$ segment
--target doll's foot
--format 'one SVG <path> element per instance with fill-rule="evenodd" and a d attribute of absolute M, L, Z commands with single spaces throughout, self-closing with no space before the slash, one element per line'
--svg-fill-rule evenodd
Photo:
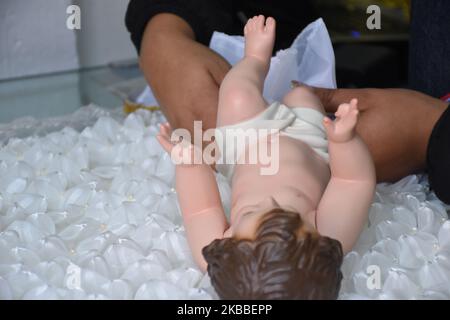
<path fill-rule="evenodd" d="M 256 57 L 264 63 L 269 63 L 271 58 L 275 39 L 275 21 L 271 16 L 266 19 L 261 15 L 249 19 L 244 29 L 245 41 L 245 56 L 249 56 Z"/>

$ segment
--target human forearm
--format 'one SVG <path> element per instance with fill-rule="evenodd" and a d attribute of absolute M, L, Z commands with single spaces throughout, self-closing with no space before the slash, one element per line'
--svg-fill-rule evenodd
<path fill-rule="evenodd" d="M 218 92 L 221 81 L 230 68 L 229 64 L 220 56 L 205 46 L 196 41 L 193 31 L 183 19 L 171 14 L 161 14 L 154 17 L 147 26 L 143 39 L 140 60 L 141 69 L 154 94 L 167 118 L 174 128 L 185 128 L 193 132 L 193 124 L 195 120 L 202 121 L 203 129 L 215 128 L 217 110 Z"/>
<path fill-rule="evenodd" d="M 150 20 L 146 28 L 143 36 L 139 60 L 141 68 L 147 80 L 154 90 L 159 91 L 162 81 L 156 81 L 164 77 L 171 77 L 181 64 L 182 58 L 179 52 L 190 52 L 192 47 L 195 42 L 195 37 L 192 29 L 183 19 L 171 14 L 158 14 Z"/>
<path fill-rule="evenodd" d="M 150 20 L 146 28 L 142 39 L 141 50 L 139 58 L 140 67 L 155 96 L 169 121 L 175 128 L 179 125 L 174 126 L 175 119 L 175 115 L 172 111 L 174 104 L 180 103 L 174 99 L 170 96 L 175 96 L 177 92 L 170 92 L 181 82 L 177 73 L 186 68 L 186 64 L 179 52 L 190 52 L 190 47 L 195 40 L 194 35 L 192 30 L 186 22 L 177 16 L 170 14 L 158 14 Z"/>
<path fill-rule="evenodd" d="M 375 164 L 378 182 L 392 182 L 397 181 L 407 175 L 423 171 L 426 164 L 426 157 L 430 135 L 436 123 L 448 105 L 442 101 L 415 91 L 403 89 L 334 89 L 314 88 L 314 93 L 318 95 L 327 112 L 335 112 L 340 104 L 347 102 L 354 98 L 358 98 L 358 106 L 360 113 L 358 122 L 357 131 L 369 148 Z"/>

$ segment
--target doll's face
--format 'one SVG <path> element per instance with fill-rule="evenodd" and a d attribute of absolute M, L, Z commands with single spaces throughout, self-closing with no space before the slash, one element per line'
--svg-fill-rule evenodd
<path fill-rule="evenodd" d="M 274 199 L 270 197 L 254 205 L 242 208 L 242 212 L 238 217 L 236 221 L 232 227 L 231 225 L 231 235 L 236 238 L 241 239 L 255 239 L 257 230 L 261 222 L 261 218 L 268 212 L 274 209 L 281 208 L 274 200 Z M 306 227 L 308 231 L 310 229 L 312 232 L 315 228 L 304 221 L 304 228 Z M 284 209 L 296 212 L 291 208 L 282 208 Z"/>

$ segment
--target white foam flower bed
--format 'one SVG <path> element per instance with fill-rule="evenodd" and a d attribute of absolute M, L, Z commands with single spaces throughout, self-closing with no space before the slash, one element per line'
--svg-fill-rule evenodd
<path fill-rule="evenodd" d="M 187 243 L 174 188 L 174 166 L 155 138 L 159 124 L 165 120 L 161 113 L 140 110 L 126 118 L 92 109 L 99 118 L 95 123 L 79 132 L 68 127 L 45 135 L 11 139 L 0 150 L 0 299 L 217 299 L 207 275 L 202 274 L 194 264 Z M 450 225 L 445 206 L 428 191 L 426 176 L 409 176 L 395 184 L 380 184 L 370 212 L 368 226 L 362 234 L 354 251 L 347 255 L 342 267 L 344 278 L 340 295 L 340 299 L 448 299 L 450 295 Z M 224 207 L 229 210 L 230 190 L 223 177 L 217 176 Z M 70 125 L 70 121 L 61 123 Z"/>

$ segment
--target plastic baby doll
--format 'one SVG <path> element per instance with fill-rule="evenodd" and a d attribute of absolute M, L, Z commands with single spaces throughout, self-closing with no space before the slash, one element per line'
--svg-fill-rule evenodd
<path fill-rule="evenodd" d="M 258 16 L 249 20 L 245 27 L 245 57 L 231 69 L 221 84 L 219 98 L 217 130 L 240 128 L 264 128 L 268 126 L 279 130 L 279 171 L 273 175 L 260 175 L 261 163 L 251 164 L 241 163 L 217 166 L 218 170 L 230 179 L 232 188 L 232 206 L 228 225 L 213 171 L 208 164 L 181 164 L 176 166 L 176 187 L 188 240 L 194 259 L 202 270 L 207 269 L 218 296 L 225 299 L 336 299 L 339 291 L 342 275 L 340 270 L 343 254 L 351 250 L 363 228 L 373 196 L 376 182 L 374 166 L 367 147 L 355 132 L 358 114 L 356 99 L 339 106 L 335 122 L 326 116 L 320 101 L 307 86 L 296 86 L 283 99 L 268 106 L 262 95 L 263 84 L 268 71 L 275 37 L 275 19 Z M 177 143 L 171 140 L 171 129 L 168 123 L 160 126 L 159 142 L 170 154 Z M 260 142 L 247 145 L 240 157 L 244 156 Z M 269 142 L 275 135 L 267 135 Z"/>

